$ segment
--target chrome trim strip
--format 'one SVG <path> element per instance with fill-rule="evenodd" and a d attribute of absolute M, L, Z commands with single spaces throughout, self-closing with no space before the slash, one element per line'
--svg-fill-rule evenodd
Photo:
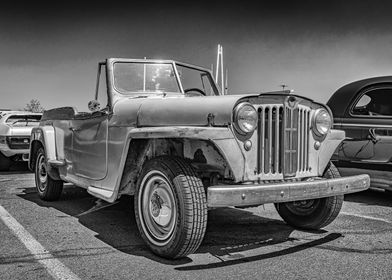
<path fill-rule="evenodd" d="M 357 127 L 375 128 L 392 128 L 392 125 L 385 124 L 387 125 L 379 124 L 364 124 L 346 123 L 335 123 L 334 126 L 336 126 Z"/>

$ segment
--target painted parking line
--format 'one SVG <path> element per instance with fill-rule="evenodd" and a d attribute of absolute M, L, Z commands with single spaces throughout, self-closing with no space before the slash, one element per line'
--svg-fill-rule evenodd
<path fill-rule="evenodd" d="M 50 275 L 55 279 L 68 280 L 80 280 L 80 278 L 76 275 L 68 268 L 61 262 L 48 252 L 21 224 L 7 212 L 5 208 L 0 205 L 0 218 L 5 224 L 15 235 L 24 245 L 31 253 L 35 259 L 45 267 Z"/>
<path fill-rule="evenodd" d="M 363 215 L 351 213 L 343 212 L 338 213 L 340 214 L 350 216 L 351 216 L 367 219 L 373 220 L 380 221 L 391 224 L 392 222 L 392 221 L 386 219 L 374 217 L 372 216 Z"/>

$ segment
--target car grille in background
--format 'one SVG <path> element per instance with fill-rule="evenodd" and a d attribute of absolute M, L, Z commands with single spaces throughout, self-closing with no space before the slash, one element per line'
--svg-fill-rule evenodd
<path fill-rule="evenodd" d="M 293 177 L 299 172 L 304 172 L 309 171 L 309 160 L 308 156 L 309 152 L 309 133 L 310 125 L 309 121 L 310 117 L 310 108 L 300 105 L 294 108 L 285 107 L 285 105 L 261 105 L 258 109 L 258 174 L 283 174 L 284 177 Z"/>
<path fill-rule="evenodd" d="M 7 143 L 10 149 L 29 149 L 30 141 L 30 136 L 8 136 L 7 139 Z"/>

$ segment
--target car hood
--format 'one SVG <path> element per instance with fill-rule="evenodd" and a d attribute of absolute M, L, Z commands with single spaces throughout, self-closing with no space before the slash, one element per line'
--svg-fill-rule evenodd
<path fill-rule="evenodd" d="M 116 100 L 113 107 L 113 125 L 124 126 L 148 127 L 165 126 L 206 126 L 210 125 L 219 126 L 226 126 L 230 124 L 232 120 L 232 113 L 235 106 L 241 102 L 248 102 L 252 104 L 272 104 L 281 103 L 285 104 L 289 98 L 294 98 L 298 103 L 315 109 L 326 106 L 315 102 L 308 98 L 283 92 L 268 92 L 259 94 L 251 94 L 216 96 L 188 97 L 181 96 L 171 97 L 167 97 L 129 98 L 122 97 Z"/>
<path fill-rule="evenodd" d="M 240 99 L 246 97 L 243 95 L 227 95 L 225 96 L 189 97 L 170 97 L 148 98 L 123 98 L 117 101 L 114 106 L 114 116 L 118 125 L 133 124 L 138 127 L 147 126 L 205 126 L 209 125 L 222 126 L 226 126 L 231 122 L 233 109 Z"/>

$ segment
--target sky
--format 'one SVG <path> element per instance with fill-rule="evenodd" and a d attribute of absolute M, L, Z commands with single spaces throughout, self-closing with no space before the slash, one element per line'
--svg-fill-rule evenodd
<path fill-rule="evenodd" d="M 224 67 L 228 69 L 229 94 L 262 92 L 279 90 L 281 84 L 285 84 L 297 94 L 308 97 L 320 102 L 326 102 L 337 89 L 347 83 L 364 78 L 392 74 L 392 4 L 387 1 L 289 1 L 244 1 L 146 1 L 142 4 L 134 4 L 130 0 L 127 5 L 113 1 L 102 4 L 84 5 L 70 3 L 54 6 L 41 5 L 5 6 L 0 9 L 0 108 L 22 109 L 31 99 L 38 99 L 45 109 L 63 106 L 74 106 L 83 111 L 87 110 L 87 103 L 94 97 L 97 63 L 109 57 L 174 59 L 210 68 L 216 62 L 217 44 L 223 45 Z"/>

